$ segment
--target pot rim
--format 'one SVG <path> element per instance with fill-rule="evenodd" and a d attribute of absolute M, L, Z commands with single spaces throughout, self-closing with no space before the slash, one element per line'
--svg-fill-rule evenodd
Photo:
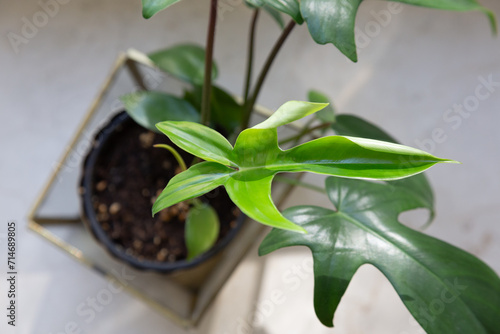
<path fill-rule="evenodd" d="M 124 249 L 113 242 L 102 228 L 97 219 L 91 200 L 93 194 L 92 189 L 93 173 L 94 167 L 101 151 L 106 145 L 114 130 L 124 123 L 129 121 L 133 121 L 125 111 L 121 111 L 110 119 L 95 135 L 90 149 L 85 157 L 81 167 L 81 173 L 79 187 L 80 206 L 81 216 L 84 224 L 101 246 L 111 255 L 115 258 L 141 270 L 152 271 L 163 273 L 170 273 L 175 271 L 193 268 L 211 258 L 222 250 L 237 234 L 247 217 L 242 213 L 236 218 L 236 224 L 223 239 L 216 243 L 211 249 L 204 253 L 189 261 L 185 260 L 186 259 L 173 262 L 163 262 L 147 260 L 140 260 L 136 257 L 126 253 Z"/>

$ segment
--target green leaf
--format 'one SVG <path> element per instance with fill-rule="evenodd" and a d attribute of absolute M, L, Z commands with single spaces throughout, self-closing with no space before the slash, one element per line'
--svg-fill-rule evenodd
<path fill-rule="evenodd" d="M 252 8 L 258 8 L 264 6 L 264 0 L 245 0 L 246 4 L 250 6 Z"/>
<path fill-rule="evenodd" d="M 211 111 L 213 123 L 222 126 L 229 134 L 233 134 L 237 128 L 238 129 L 241 124 L 243 111 L 243 107 L 236 101 L 232 95 L 223 89 L 217 86 L 212 86 L 211 97 Z"/>
<path fill-rule="evenodd" d="M 120 98 L 123 103 L 128 114 L 139 124 L 144 127 L 153 131 L 158 132 L 154 124 L 167 120 L 180 121 L 199 122 L 200 116 L 196 109 L 188 102 L 175 96 L 160 92 L 146 91 L 141 91 L 125 95 Z"/>
<path fill-rule="evenodd" d="M 359 117 L 352 115 L 343 114 L 337 116 L 336 121 L 332 125 L 332 129 L 338 134 L 344 136 L 352 136 L 373 139 L 390 142 L 397 143 L 397 141 L 392 137 L 384 131 L 373 124 Z"/>
<path fill-rule="evenodd" d="M 282 30 L 285 26 L 285 23 L 281 14 L 279 11 L 267 5 L 264 5 L 262 8 L 270 15 L 279 26 Z"/>
<path fill-rule="evenodd" d="M 182 170 L 183 171 L 187 170 L 187 167 L 185 162 L 182 157 L 177 151 L 175 148 L 169 145 L 165 144 L 155 144 L 157 145 L 152 145 L 156 148 L 161 148 L 165 149 L 171 153 L 173 155 L 177 162 L 179 166 Z"/>
<path fill-rule="evenodd" d="M 393 0 L 391 1 L 399 2 L 411 5 L 433 8 L 445 10 L 462 11 L 480 11 L 484 13 L 488 18 L 493 32 L 496 33 L 497 29 L 497 25 L 495 15 L 492 11 L 482 6 L 475 0 L 441 0 L 437 1 L 433 0 Z"/>
<path fill-rule="evenodd" d="M 157 13 L 178 2 L 182 0 L 142 0 L 142 9 L 143 17 L 147 19 L 151 18 L 151 17 Z"/>
<path fill-rule="evenodd" d="M 362 264 L 371 264 L 380 270 L 389 280 L 405 305 L 424 329 L 431 334 L 453 333 L 462 334 L 476 333 L 480 334 L 498 333 L 498 320 L 500 316 L 500 279 L 488 266 L 472 255 L 446 243 L 413 230 L 399 223 L 398 215 L 404 211 L 427 207 L 427 203 L 406 188 L 392 183 L 379 184 L 360 180 L 352 180 L 330 177 L 326 182 L 327 192 L 337 211 L 311 206 L 294 207 L 285 211 L 285 216 L 308 231 L 308 234 L 299 234 L 277 229 L 272 230 L 260 245 L 259 254 L 263 255 L 284 247 L 299 245 L 309 247 L 313 255 L 315 280 L 314 303 L 317 316 L 324 325 L 333 326 L 332 320 L 339 303 L 356 271 Z"/>
<path fill-rule="evenodd" d="M 398 143 L 396 140 L 383 130 L 375 125 L 357 116 L 344 114 L 336 116 L 336 121 L 331 125 L 336 134 L 344 136 L 352 136 L 373 139 L 390 142 Z M 403 179 L 391 181 L 391 184 L 400 186 L 412 191 L 413 191 L 415 196 L 419 196 L 426 205 L 430 212 L 429 220 L 424 227 L 430 223 L 433 219 L 435 214 L 434 207 L 434 197 L 432 189 L 424 173 Z"/>
<path fill-rule="evenodd" d="M 232 201 L 247 215 L 253 219 L 263 224 L 277 228 L 304 233 L 304 229 L 294 224 L 285 218 L 281 214 L 274 204 L 271 195 L 271 185 L 275 173 L 262 171 L 260 173 L 250 172 L 236 173 L 226 182 L 225 187 Z"/>
<path fill-rule="evenodd" d="M 319 111 L 315 114 L 316 118 L 325 123 L 331 123 L 335 122 L 335 112 L 332 104 L 327 96 L 320 92 L 313 90 L 308 91 L 308 100 L 311 102 L 329 104 L 325 108 Z"/>
<path fill-rule="evenodd" d="M 300 101 L 289 101 L 284 104 L 277 109 L 269 118 L 262 122 L 254 126 L 253 129 L 269 129 L 276 128 L 283 125 L 288 124 L 292 122 L 312 114 L 326 107 L 328 105 L 324 103 L 315 103 Z"/>
<path fill-rule="evenodd" d="M 402 145 L 367 139 L 354 137 L 329 136 L 313 140 L 288 150 L 280 158 L 280 168 L 286 167 L 287 171 L 305 171 L 342 177 L 387 180 L 393 180 L 417 174 L 440 162 L 455 162 L 450 160 L 437 158 L 423 151 Z M 267 166 L 269 170 L 275 166 Z"/>
<path fill-rule="evenodd" d="M 279 126 L 309 114 L 320 109 L 317 104 L 292 102 L 285 108 L 281 108 L 258 128 L 247 129 L 240 133 L 233 149 L 223 136 L 203 125 L 185 122 L 165 122 L 158 124 L 159 129 L 181 148 L 192 154 L 207 160 L 219 162 L 222 168 L 226 168 L 220 184 L 226 187 L 231 198 L 245 214 L 263 224 L 283 229 L 298 230 L 283 218 L 272 202 L 270 195 L 270 186 L 273 176 L 281 172 L 300 172 L 304 171 L 346 177 L 378 179 L 395 179 L 417 174 L 437 163 L 451 161 L 437 158 L 420 150 L 395 144 L 360 138 L 334 136 L 321 138 L 284 151 L 278 147 L 277 128 L 266 128 L 272 126 Z M 172 193 L 178 189 L 169 183 L 160 197 L 176 198 Z M 182 188 L 186 193 L 190 193 L 189 184 Z M 194 191 L 199 195 L 196 183 Z"/>
<path fill-rule="evenodd" d="M 188 252 L 187 260 L 190 260 L 210 249 L 216 242 L 219 234 L 220 224 L 217 213 L 210 205 L 203 203 L 196 204 L 190 209 L 186 218 L 185 231 L 185 240 Z"/>
<path fill-rule="evenodd" d="M 300 4 L 303 17 L 307 24 L 310 33 L 316 43 L 321 44 L 332 43 L 345 55 L 354 62 L 357 62 L 357 57 L 354 30 L 356 13 L 362 0 L 302 0 Z"/>
<path fill-rule="evenodd" d="M 165 189 L 156 200 L 153 206 L 152 211 L 153 215 L 165 208 L 186 200 L 198 197 L 224 184 L 234 171 L 230 168 L 214 162 L 204 162 L 191 166 L 188 170 L 178 174 L 171 179 Z"/>
<path fill-rule="evenodd" d="M 186 122 L 161 122 L 156 125 L 159 130 L 168 136 L 173 143 L 190 153 L 204 159 L 204 160 L 218 162 L 224 165 L 235 166 L 235 163 L 231 161 L 231 152 L 233 148 L 226 138 L 214 130 L 198 123 Z"/>
<path fill-rule="evenodd" d="M 163 50 L 152 53 L 148 55 L 157 67 L 169 74 L 177 78 L 190 83 L 202 86 L 204 77 L 205 51 L 202 47 L 192 44 L 181 44 Z M 212 72 L 212 79 L 215 80 L 217 76 L 217 67 L 214 61 Z"/>
<path fill-rule="evenodd" d="M 300 0 L 300 10 L 304 19 L 308 26 L 309 31 L 316 42 L 320 44 L 332 43 L 345 55 L 350 59 L 355 62 L 357 61 L 357 56 L 354 31 L 356 15 L 362 0 Z M 496 32 L 496 24 L 493 13 L 483 7 L 476 0 L 394 0 L 396 1 L 412 5 L 441 9 L 459 11 L 469 11 L 478 10 L 486 13 L 489 18 L 493 28 Z"/>
<path fill-rule="evenodd" d="M 262 7 L 267 5 L 271 8 L 288 15 L 298 24 L 302 24 L 304 20 L 303 19 L 300 10 L 299 0 L 244 0 L 253 7 Z"/>
<path fill-rule="evenodd" d="M 231 94 L 219 86 L 213 85 L 211 92 L 211 111 L 212 127 L 222 126 L 227 131 L 228 136 L 234 133 L 236 129 L 238 129 L 241 123 L 242 113 L 243 108 L 234 98 Z M 184 98 L 187 100 L 197 108 L 197 110 L 201 110 L 202 87 L 196 85 L 189 90 L 184 91 Z"/>

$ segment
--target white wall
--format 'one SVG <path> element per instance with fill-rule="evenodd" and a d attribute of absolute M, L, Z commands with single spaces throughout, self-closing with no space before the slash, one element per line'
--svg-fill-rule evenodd
<path fill-rule="evenodd" d="M 496 86 L 490 96 L 458 124 L 448 122 L 443 118 L 449 108 L 471 100 L 482 78 L 492 77 L 493 81 L 500 82 L 500 41 L 491 35 L 487 20 L 479 13 L 452 13 L 405 6 L 401 13 L 396 14 L 360 51 L 358 64 L 351 63 L 332 46 L 318 46 L 313 43 L 305 27 L 298 27 L 284 47 L 265 86 L 260 103 L 273 109 L 288 99 L 305 99 L 308 88 L 320 89 L 331 95 L 339 112 L 358 114 L 382 126 L 405 144 L 415 146 L 431 138 L 435 129 L 442 129 L 447 139 L 427 149 L 439 156 L 460 160 L 464 165 L 439 165 L 427 173 L 435 189 L 438 216 L 428 233 L 474 253 L 500 273 L 500 196 L 500 131 L 500 86 Z M 57 13 L 15 52 L 6 36 L 10 31 L 21 35 L 24 17 L 31 21 L 41 9 L 37 1 L 7 1 L 0 4 L 0 73 L 1 109 L 0 136 L 1 158 L 0 224 L 12 218 L 24 226 L 26 213 L 107 74 L 119 51 L 132 47 L 147 52 L 183 41 L 203 43 L 208 1 L 186 0 L 148 21 L 141 19 L 139 1 L 100 0 L 72 1 L 60 7 Z M 380 273 L 367 266 L 356 276 L 337 314 L 333 330 L 322 327 L 312 312 L 312 275 L 305 275 L 297 291 L 285 291 L 287 302 L 276 307 L 266 319 L 258 333 L 419 333 L 399 299 Z M 19 333 L 59 333 L 72 316 L 76 305 L 107 283 L 38 237 L 22 229 L 20 239 L 20 304 Z M 220 67 L 219 83 L 239 94 L 242 89 L 240 74 L 244 67 L 246 32 L 250 13 L 241 2 L 233 0 L 234 10 L 225 12 L 218 24 L 215 55 Z M 87 333 L 139 333 L 165 333 L 171 324 L 130 297 L 122 293 L 97 320 L 85 327 Z M 309 253 L 297 250 L 272 254 L 268 260 L 261 300 L 266 300 L 273 289 L 283 288 L 282 275 L 295 264 L 301 265 Z M 262 16 L 257 45 L 257 63 L 261 65 L 279 30 L 269 18 Z M 376 21 L 372 12 L 387 9 L 387 2 L 367 1 L 362 4 L 357 23 L 359 30 L 368 33 L 366 26 L 373 28 Z M 482 3 L 500 15 L 500 2 L 486 0 Z M 288 205 L 303 202 L 304 194 L 295 192 Z"/>

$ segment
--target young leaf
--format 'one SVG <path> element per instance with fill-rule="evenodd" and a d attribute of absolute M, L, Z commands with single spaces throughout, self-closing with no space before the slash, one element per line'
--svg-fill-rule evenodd
<path fill-rule="evenodd" d="M 188 252 L 187 260 L 190 260 L 210 249 L 216 242 L 219 234 L 220 224 L 217 213 L 210 205 L 202 203 L 196 204 L 190 209 L 186 218 L 185 231 L 185 240 Z"/>
<path fill-rule="evenodd" d="M 321 44 L 332 43 L 345 55 L 350 59 L 356 63 L 357 57 L 354 29 L 355 19 L 361 0 L 300 0 L 300 10 L 304 19 L 313 38 L 317 43 Z M 495 21 L 493 13 L 480 5 L 474 0 L 396 0 L 396 1 L 408 4 L 439 9 L 459 11 L 469 11 L 478 10 L 486 13 L 491 21 L 493 29 L 496 30 Z"/>
<path fill-rule="evenodd" d="M 192 44 L 182 44 L 152 53 L 148 55 L 157 67 L 169 74 L 177 78 L 190 83 L 202 86 L 204 78 L 205 51 L 202 47 Z M 212 79 L 215 80 L 217 76 L 217 67 L 214 61 L 212 72 Z"/>
<path fill-rule="evenodd" d="M 255 129 L 272 129 L 292 122 L 317 112 L 325 107 L 329 104 L 321 103 L 316 103 L 300 101 L 289 101 L 284 104 L 277 109 L 269 118 L 253 127 Z"/>
<path fill-rule="evenodd" d="M 224 184 L 232 174 L 234 170 L 218 163 L 210 162 L 203 162 L 192 166 L 187 170 L 178 174 L 171 179 L 167 186 L 154 203 L 152 210 L 153 215 L 162 210 L 168 207 L 188 199 L 192 199 L 200 196 Z"/>
<path fill-rule="evenodd" d="M 172 142 L 186 151 L 205 160 L 218 162 L 224 165 L 235 166 L 235 163 L 231 161 L 231 152 L 233 148 L 226 138 L 216 131 L 199 123 L 185 122 L 161 122 L 156 125 L 158 129 L 169 137 Z"/>
<path fill-rule="evenodd" d="M 446 243 L 413 230 L 399 223 L 397 219 L 400 213 L 408 210 L 427 207 L 427 203 L 406 188 L 391 183 L 379 184 L 366 181 L 342 179 L 331 177 L 326 180 L 327 192 L 337 211 L 311 206 L 294 207 L 285 211 L 285 216 L 308 231 L 308 234 L 299 234 L 277 229 L 272 230 L 260 245 L 259 254 L 263 255 L 284 247 L 299 245 L 309 247 L 313 254 L 315 280 L 314 303 L 317 316 L 324 325 L 333 326 L 332 319 L 339 303 L 356 271 L 362 264 L 371 264 L 379 269 L 389 280 L 405 305 L 424 329 L 431 334 L 453 333 L 462 334 L 476 333 L 480 334 L 497 333 L 500 316 L 500 279 L 488 266 L 472 255 Z"/>
<path fill-rule="evenodd" d="M 360 138 L 334 136 L 321 138 L 284 151 L 279 148 L 278 143 L 277 129 L 266 127 L 283 125 L 287 121 L 292 121 L 318 110 L 318 105 L 293 102 L 277 112 L 259 126 L 265 128 L 253 128 L 244 130 L 238 137 L 233 150 L 223 136 L 203 125 L 185 122 L 162 122 L 156 126 L 177 145 L 192 154 L 207 160 L 218 162 L 223 170 L 223 174 L 217 173 L 218 184 L 226 187 L 231 198 L 246 215 L 264 224 L 275 227 L 293 230 L 301 230 L 286 223 L 271 201 L 270 192 L 270 183 L 275 174 L 282 172 L 300 172 L 305 171 L 344 177 L 378 179 L 395 179 L 417 174 L 437 163 L 451 161 L 435 157 L 422 151 L 401 145 Z M 188 179 L 192 176 L 182 176 L 194 167 L 178 175 L 165 188 L 159 199 L 168 198 L 173 201 L 178 197 L 174 194 L 179 188 L 176 178 Z M 191 193 L 196 194 L 190 197 L 200 196 L 199 188 L 196 182 L 191 185 L 187 183 L 182 185 L 182 190 L 186 195 Z M 287 110 L 289 115 L 283 115 L 283 110 Z M 169 206 L 176 203 L 169 201 Z"/>
<path fill-rule="evenodd" d="M 182 0 L 142 0 L 142 4 L 143 10 L 142 8 L 143 17 L 147 19 L 151 18 L 152 16 L 161 11 L 172 5 Z"/>
<path fill-rule="evenodd" d="M 120 97 L 128 114 L 139 124 L 144 127 L 153 131 L 158 132 L 155 124 L 166 120 L 179 121 L 199 122 L 200 116 L 196 109 L 188 102 L 175 96 L 160 92 L 146 91 L 141 91 L 128 94 Z"/>
<path fill-rule="evenodd" d="M 387 180 L 393 180 L 417 174 L 440 162 L 454 162 L 450 160 L 437 158 L 423 151 L 406 146 L 373 140 L 353 137 L 329 136 L 310 141 L 286 151 L 280 156 L 278 168 L 282 169 L 286 165 L 286 171 L 305 171 L 342 177 Z M 271 165 L 268 169 L 277 168 Z"/>
<path fill-rule="evenodd" d="M 272 172 L 267 173 L 263 172 L 258 178 L 254 172 L 246 172 L 234 176 L 227 180 L 225 187 L 232 201 L 247 215 L 253 219 L 265 225 L 287 230 L 304 233 L 306 231 L 301 227 L 296 225 L 284 217 L 283 217 L 274 204 L 271 197 L 271 186 L 274 175 Z"/>
<path fill-rule="evenodd" d="M 182 171 L 186 171 L 187 169 L 185 162 L 182 157 L 177 151 L 175 148 L 169 145 L 165 144 L 155 144 L 157 145 L 152 145 L 156 148 L 162 148 L 167 150 L 173 155 Z"/>

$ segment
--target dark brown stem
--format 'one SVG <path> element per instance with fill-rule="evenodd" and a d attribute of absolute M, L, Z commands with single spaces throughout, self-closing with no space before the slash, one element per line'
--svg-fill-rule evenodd
<path fill-rule="evenodd" d="M 218 0 L 211 0 L 210 11 L 210 15 L 208 28 L 206 45 L 205 64 L 205 68 L 203 89 L 202 93 L 201 116 L 201 123 L 208 126 L 210 119 L 210 103 L 212 80 L 213 48 L 214 50 L 215 34 L 216 22 L 217 16 Z"/>
<path fill-rule="evenodd" d="M 244 92 L 244 104 L 248 103 L 247 102 L 250 89 L 252 72 L 253 65 L 254 51 L 255 38 L 256 26 L 260 10 L 256 9 L 253 14 L 250 29 L 248 45 L 247 65 L 245 85 Z"/>
<path fill-rule="evenodd" d="M 295 26 L 295 23 L 292 19 L 282 32 L 279 38 L 275 44 L 264 65 L 261 71 L 254 89 L 253 92 L 245 105 L 243 118 L 242 125 L 242 129 L 246 129 L 248 127 L 251 114 L 264 82 L 266 78 L 270 68 L 278 53 L 281 48 Z"/>

